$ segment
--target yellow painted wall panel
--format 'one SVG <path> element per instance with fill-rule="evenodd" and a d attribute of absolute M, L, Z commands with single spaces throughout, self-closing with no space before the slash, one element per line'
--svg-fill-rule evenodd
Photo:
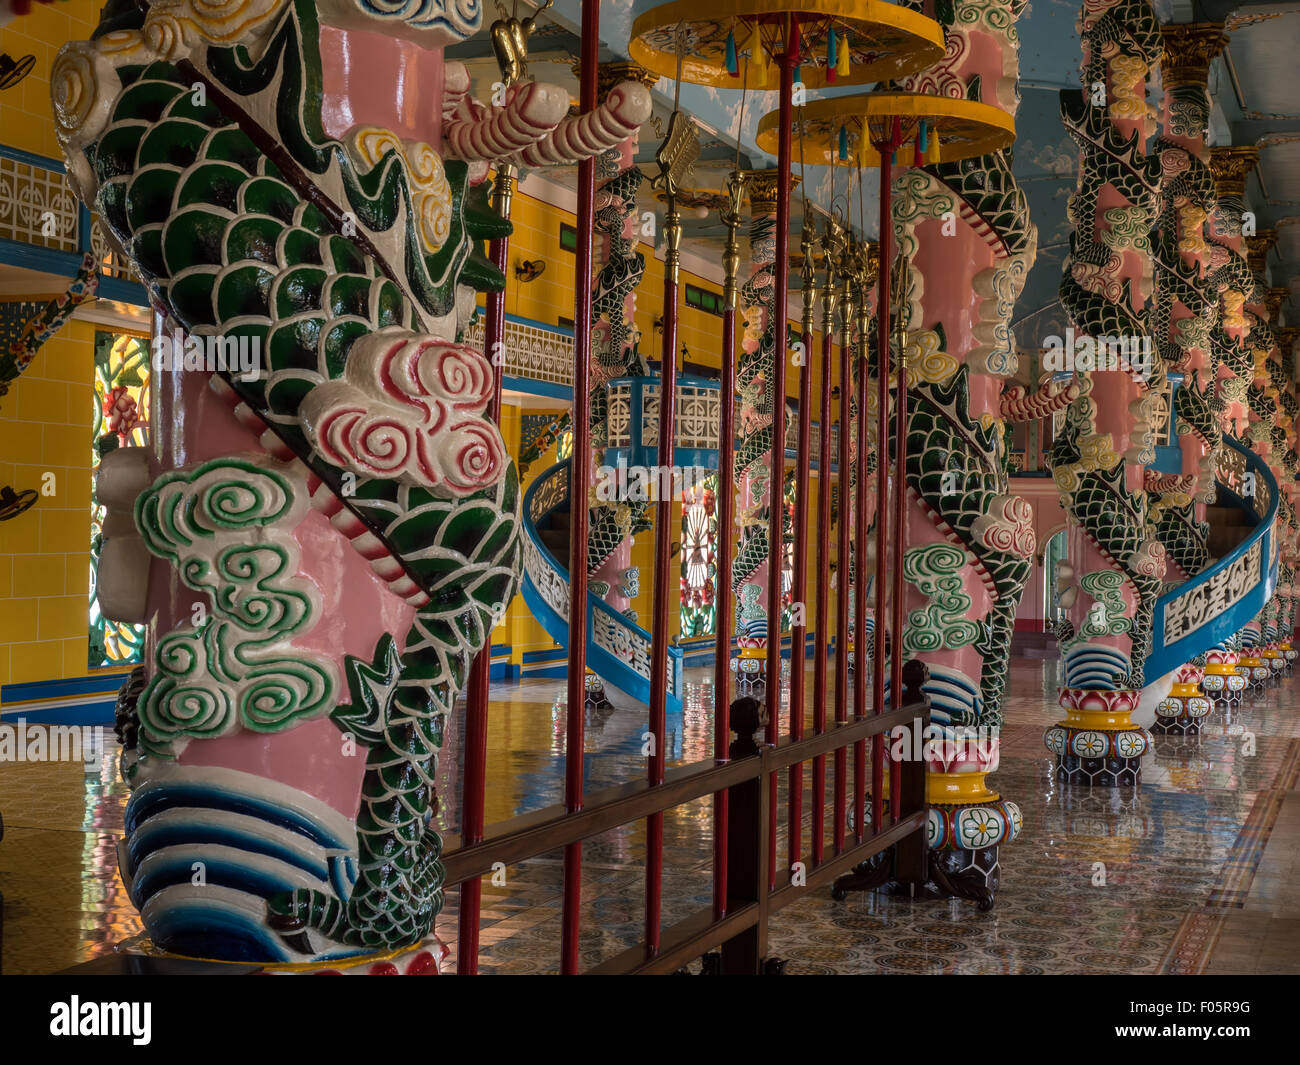
<path fill-rule="evenodd" d="M 68 420 L 68 388 L 65 383 L 34 378 L 30 379 L 22 378 L 21 387 L 14 387 L 14 394 L 16 399 L 14 415 L 15 420 L 45 423 L 66 424 Z"/>
<path fill-rule="evenodd" d="M 65 587 L 66 594 L 79 596 L 88 601 L 90 584 L 89 552 L 79 552 L 64 555 L 66 572 Z"/>
<path fill-rule="evenodd" d="M 80 510 L 63 510 L 47 509 L 41 513 L 41 550 L 62 553 L 72 553 L 84 550 L 89 558 L 90 515 Z"/>
<path fill-rule="evenodd" d="M 24 642 L 34 638 L 37 627 L 37 602 L 33 599 L 9 599 L 0 606 L 0 643 L 13 643 Z"/>
<path fill-rule="evenodd" d="M 40 640 L 71 637 L 79 633 L 88 631 L 88 603 L 83 597 L 62 595 L 54 596 L 45 595 L 39 600 L 37 636 Z"/>
<path fill-rule="evenodd" d="M 17 555 L 12 558 L 13 579 L 11 596 L 38 599 L 44 596 L 64 594 L 66 583 L 66 556 L 61 554 L 43 554 L 39 555 Z"/>
<path fill-rule="evenodd" d="M 28 642 L 12 648 L 8 683 L 21 683 L 43 681 L 64 676 L 63 667 L 63 645 L 61 640 Z"/>
<path fill-rule="evenodd" d="M 34 554 L 43 550 L 41 536 L 41 523 L 38 505 L 18 516 L 0 524 L 0 554 Z"/>

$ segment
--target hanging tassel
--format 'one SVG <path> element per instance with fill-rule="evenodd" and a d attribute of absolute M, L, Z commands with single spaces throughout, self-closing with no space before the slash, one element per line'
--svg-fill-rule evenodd
<path fill-rule="evenodd" d="M 801 71 L 801 64 L 794 67 L 793 80 L 796 84 L 802 82 Z"/>
<path fill-rule="evenodd" d="M 847 32 L 841 32 L 842 39 L 838 44 L 838 58 L 837 73 L 839 77 L 848 77 L 851 73 L 851 56 L 849 44 L 849 38 Z"/>
<path fill-rule="evenodd" d="M 838 156 L 840 161 L 847 161 L 849 157 L 848 150 L 848 134 L 846 125 L 841 125 L 838 136 Z"/>
<path fill-rule="evenodd" d="M 940 162 L 940 150 L 939 135 L 937 129 L 931 133 L 929 140 L 928 153 L 927 162 L 933 165 Z"/>
<path fill-rule="evenodd" d="M 728 74 L 734 77 L 739 77 L 739 70 L 734 32 L 729 29 L 725 44 L 725 64 Z"/>
<path fill-rule="evenodd" d="M 927 137 L 928 131 L 925 120 L 921 120 L 918 127 L 917 144 L 918 157 L 924 157 L 927 151 L 927 147 L 928 141 Z"/>
<path fill-rule="evenodd" d="M 902 117 L 897 115 L 892 118 L 890 142 L 892 146 L 897 146 L 901 144 L 902 140 Z"/>
<path fill-rule="evenodd" d="M 766 85 L 770 74 L 767 55 L 763 43 L 760 24 L 755 23 L 747 45 L 749 53 L 749 61 L 751 68 L 750 80 L 753 87 L 761 87 Z"/>
<path fill-rule="evenodd" d="M 827 63 L 826 76 L 828 83 L 836 82 L 838 73 L 837 40 L 835 31 L 832 27 L 828 33 Z"/>

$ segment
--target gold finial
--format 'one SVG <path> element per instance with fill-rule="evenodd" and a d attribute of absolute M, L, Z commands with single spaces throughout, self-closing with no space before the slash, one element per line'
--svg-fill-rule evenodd
<path fill-rule="evenodd" d="M 823 332 L 829 335 L 835 329 L 836 313 L 841 292 L 837 289 L 838 271 L 845 239 L 845 234 L 842 226 L 832 218 L 828 218 L 825 233 L 822 239 L 822 245 L 825 250 L 824 261 Z"/>
<path fill-rule="evenodd" d="M 508 87 L 527 76 L 528 38 L 534 30 L 539 16 L 551 6 L 554 0 L 547 0 L 529 16 L 522 20 L 508 14 L 503 0 L 497 0 L 496 5 L 501 17 L 490 26 L 490 38 L 504 84 Z"/>
<path fill-rule="evenodd" d="M 865 242 L 865 284 L 872 285 L 879 279 L 880 259 L 880 248 L 878 242 Z"/>
<path fill-rule="evenodd" d="M 852 326 L 855 316 L 855 297 L 859 286 L 856 274 L 858 259 L 857 249 L 850 235 L 841 246 L 840 273 L 841 283 L 840 308 L 842 337 L 841 346 L 846 351 L 850 347 Z"/>
<path fill-rule="evenodd" d="M 670 118 L 667 135 L 654 156 L 661 172 L 652 182 L 653 186 L 663 192 L 667 209 L 665 217 L 665 238 L 666 244 L 665 267 L 668 275 L 674 283 L 678 280 L 680 263 L 681 217 L 676 201 L 684 181 L 689 177 L 700 154 L 698 135 L 693 121 L 680 111 L 674 111 Z"/>
<path fill-rule="evenodd" d="M 802 290 L 802 321 L 803 331 L 808 334 L 812 333 L 814 316 L 813 311 L 817 296 L 817 290 L 815 268 L 815 258 L 818 241 L 812 220 L 805 217 L 802 229 L 800 242 L 802 259 L 800 271 Z"/>
<path fill-rule="evenodd" d="M 724 306 L 734 310 L 737 300 L 737 283 L 740 260 L 738 232 L 744 202 L 745 176 L 742 172 L 732 171 L 726 184 L 727 204 L 721 217 L 728 230 L 723 257 L 724 274 L 723 289 Z"/>

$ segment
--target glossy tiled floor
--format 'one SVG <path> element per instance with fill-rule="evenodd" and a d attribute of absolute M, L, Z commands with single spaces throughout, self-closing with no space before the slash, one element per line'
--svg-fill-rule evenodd
<path fill-rule="evenodd" d="M 1300 676 L 1227 719 L 1218 711 L 1200 741 L 1161 740 L 1146 761 L 1141 792 L 1070 792 L 1056 783 L 1040 734 L 1055 718 L 1056 662 L 1025 658 L 1012 661 L 1001 769 L 992 782 L 1025 811 L 1025 833 L 1002 851 L 1003 883 L 994 912 L 983 915 L 967 902 L 923 903 L 858 894 L 839 904 L 820 891 L 775 917 L 770 951 L 789 960 L 790 973 L 1300 972 L 1300 896 L 1292 888 L 1300 868 Z M 49 972 L 100 954 L 141 930 L 114 868 L 125 790 L 116 778 L 110 755 L 90 773 L 72 763 L 0 764 L 0 810 L 6 826 L 0 849 L 0 972 Z M 494 689 L 490 736 L 488 822 L 559 801 L 562 778 L 563 681 L 530 681 Z M 549 973 L 557 968 L 561 877 L 558 853 L 507 870 L 505 886 L 484 885 L 483 971 Z M 641 923 L 643 831 L 637 824 L 588 842 L 584 850 L 584 961 L 591 965 L 637 940 Z M 665 921 L 706 905 L 710 892 L 711 817 L 701 801 L 666 817 Z M 644 711 L 620 710 L 589 727 L 586 776 L 592 789 L 641 776 Z M 702 671 L 694 677 L 683 714 L 669 719 L 671 762 L 696 761 L 711 754 L 711 690 Z M 456 830 L 459 720 L 452 722 L 440 771 L 441 826 Z M 454 949 L 457 901 L 453 891 L 438 932 Z"/>

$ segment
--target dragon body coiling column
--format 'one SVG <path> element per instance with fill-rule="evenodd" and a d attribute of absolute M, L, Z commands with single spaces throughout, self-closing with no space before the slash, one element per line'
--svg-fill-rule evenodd
<path fill-rule="evenodd" d="M 907 615 L 900 654 L 922 658 L 930 671 L 926 689 L 941 736 L 930 746 L 931 868 L 935 893 L 965 895 L 990 905 L 998 883 L 998 846 L 1018 835 L 1020 809 L 988 788 L 985 776 L 998 768 L 999 732 L 1014 616 L 1032 565 L 1035 543 L 1030 503 L 1011 492 L 1006 441 L 1008 421 L 1046 416 L 1072 396 L 1048 383 L 1035 395 L 1004 384 L 1018 369 L 1010 325 L 1013 309 L 1035 257 L 1038 236 L 1005 154 L 997 153 L 914 168 L 896 179 L 893 218 L 900 256 L 909 266 L 900 299 L 908 383 L 906 488 L 909 500 L 904 568 Z M 1017 107 L 1018 41 L 1015 27 L 1023 2 L 956 2 L 946 32 L 947 50 L 941 63 L 903 82 L 903 88 L 959 100 L 976 100 L 1013 114 Z"/>
<path fill-rule="evenodd" d="M 1059 697 L 1068 717 L 1045 734 L 1064 779 L 1085 784 L 1136 784 L 1151 737 L 1129 717 L 1142 695 L 1154 607 L 1165 571 L 1165 551 L 1157 533 L 1162 501 L 1148 494 L 1143 468 L 1154 459 L 1150 414 L 1167 380 L 1157 345 L 1152 344 L 1150 313 L 1153 282 L 1149 235 L 1157 218 L 1162 158 L 1146 151 L 1155 116 L 1145 100 L 1148 75 L 1163 51 L 1159 26 L 1147 0 L 1117 0 L 1113 3 L 1085 2 L 1078 24 L 1083 46 L 1082 90 L 1061 92 L 1061 119 L 1081 150 L 1079 182 L 1067 209 L 1074 230 L 1059 295 L 1076 340 L 1065 353 L 1080 389 L 1051 450 L 1052 473 L 1070 522 L 1072 576 L 1059 590 L 1068 621 L 1059 632 L 1066 680 Z"/>
<path fill-rule="evenodd" d="M 782 609 L 782 604 L 768 604 L 766 592 L 770 537 L 774 520 L 780 537 L 782 516 L 770 514 L 770 477 L 782 475 L 784 440 L 784 397 L 775 397 L 772 386 L 778 342 L 783 345 L 786 308 L 775 308 L 775 218 L 778 181 L 776 171 L 752 171 L 745 173 L 751 208 L 750 253 L 753 272 L 740 288 L 740 311 L 744 320 L 742 350 L 738 360 L 736 382 L 739 411 L 738 440 L 733 471 L 737 501 L 736 520 L 740 538 L 732 566 L 733 584 L 736 598 L 737 694 L 761 697 L 768 679 L 764 676 L 769 612 Z"/>
<path fill-rule="evenodd" d="M 99 497 L 109 506 L 100 599 L 106 616 L 149 624 L 146 661 L 118 698 L 123 773 L 131 787 L 120 869 L 156 948 L 201 958 L 380 972 L 436 972 L 442 953 L 432 928 L 443 901 L 435 759 L 454 700 L 516 586 L 520 554 L 518 477 L 489 411 L 494 369 L 483 352 L 458 342 L 481 291 L 505 283 L 479 249 L 510 229 L 486 204 L 490 164 L 561 164 L 618 144 L 649 115 L 649 96 L 639 84 L 620 85 L 596 113 L 570 117 L 567 91 L 521 79 L 530 21 L 506 20 L 492 28 L 499 59 L 510 68 L 507 96 L 492 108 L 470 98 L 466 69 L 443 61 L 442 48 L 480 30 L 478 5 L 372 4 L 344 0 L 171 0 L 146 6 L 111 0 L 94 40 L 65 46 L 51 73 L 55 119 L 75 191 L 96 210 L 165 318 L 154 344 L 153 449 L 117 449 L 103 463 Z"/>
<path fill-rule="evenodd" d="M 1215 188 L 1206 141 L 1210 111 L 1207 87 L 1210 64 L 1228 40 L 1220 23 L 1163 26 L 1162 131 L 1151 151 L 1160 158 L 1161 178 L 1159 209 L 1151 240 L 1155 285 L 1150 321 L 1153 342 L 1167 370 L 1183 375 L 1181 386 L 1172 393 L 1173 413 L 1177 420 L 1182 463 L 1178 475 L 1147 474 L 1147 491 L 1158 497 L 1156 527 L 1167 558 L 1166 582 L 1176 583 L 1197 575 L 1210 563 L 1204 505 L 1215 501 L 1216 459 L 1223 437 L 1211 405 L 1217 366 L 1210 335 L 1218 316 L 1219 297 L 1211 282 L 1211 255 L 1204 229 L 1215 207 Z M 1213 704 L 1201 687 L 1206 664 L 1203 654 L 1178 669 L 1169 694 L 1156 704 L 1153 732 L 1196 735 Z"/>

